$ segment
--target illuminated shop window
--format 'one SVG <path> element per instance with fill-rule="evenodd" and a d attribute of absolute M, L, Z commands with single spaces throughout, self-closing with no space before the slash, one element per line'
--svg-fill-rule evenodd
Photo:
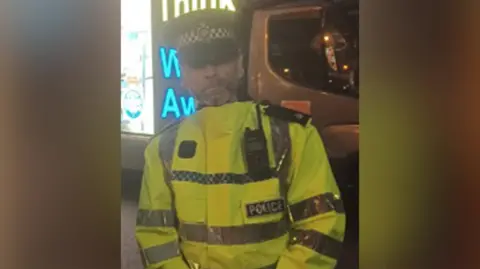
<path fill-rule="evenodd" d="M 121 103 L 121 131 L 129 133 L 150 134 L 154 134 L 153 82 L 151 48 L 151 5 L 150 0 L 121 0 Z"/>

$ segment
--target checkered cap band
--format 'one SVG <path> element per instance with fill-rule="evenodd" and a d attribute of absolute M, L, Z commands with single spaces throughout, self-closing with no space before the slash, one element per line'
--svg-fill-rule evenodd
<path fill-rule="evenodd" d="M 180 48 L 194 44 L 199 42 L 206 43 L 216 40 L 223 39 L 233 39 L 234 37 L 233 32 L 226 28 L 214 28 L 202 23 L 196 28 L 180 36 L 178 40 L 178 48 Z"/>

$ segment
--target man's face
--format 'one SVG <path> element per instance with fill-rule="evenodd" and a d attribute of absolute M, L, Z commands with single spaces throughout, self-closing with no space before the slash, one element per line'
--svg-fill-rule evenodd
<path fill-rule="evenodd" d="M 202 67 L 194 68 L 186 64 L 181 64 L 183 78 L 182 82 L 184 87 L 190 90 L 195 97 L 198 103 L 209 106 L 219 106 L 236 99 L 236 93 L 240 79 L 243 75 L 243 69 L 241 63 L 241 57 L 237 58 L 222 64 L 216 65 L 209 65 Z"/>

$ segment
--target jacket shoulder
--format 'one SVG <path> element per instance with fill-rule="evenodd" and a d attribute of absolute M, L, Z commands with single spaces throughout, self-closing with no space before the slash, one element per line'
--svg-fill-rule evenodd
<path fill-rule="evenodd" d="M 267 116 L 288 122 L 293 123 L 299 124 L 305 127 L 310 123 L 311 117 L 310 115 L 297 111 L 277 105 L 269 104 L 265 104 L 264 107 L 264 112 Z"/>
<path fill-rule="evenodd" d="M 151 154 L 156 152 L 159 146 L 160 139 L 160 135 L 159 134 L 155 134 L 157 135 L 152 136 L 149 141 L 145 149 L 145 155 L 147 156 L 151 155 Z"/>
<path fill-rule="evenodd" d="M 175 121 L 167 124 L 159 131 L 150 138 L 148 144 L 147 142 L 146 151 L 158 151 L 159 148 L 162 143 L 164 145 L 166 140 L 170 141 L 171 140 L 175 137 L 179 127 L 183 120 L 177 120 Z"/>

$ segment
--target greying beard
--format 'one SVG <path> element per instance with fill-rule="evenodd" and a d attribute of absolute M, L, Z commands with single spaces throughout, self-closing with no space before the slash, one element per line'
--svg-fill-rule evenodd
<path fill-rule="evenodd" d="M 195 96 L 195 97 L 197 104 L 197 108 L 213 106 L 221 106 L 225 104 L 230 103 L 237 101 L 237 97 L 234 91 L 230 91 L 225 89 L 222 89 L 223 92 L 218 92 L 215 94 L 205 95 Z M 218 90 L 211 90 L 214 91 L 221 91 L 217 89 Z"/>
<path fill-rule="evenodd" d="M 204 91 L 203 94 L 197 95 L 196 94 L 195 98 L 197 105 L 197 109 L 199 108 L 213 106 L 221 106 L 225 104 L 235 102 L 238 100 L 237 95 L 237 90 L 238 86 L 233 83 L 224 88 L 214 88 Z"/>

